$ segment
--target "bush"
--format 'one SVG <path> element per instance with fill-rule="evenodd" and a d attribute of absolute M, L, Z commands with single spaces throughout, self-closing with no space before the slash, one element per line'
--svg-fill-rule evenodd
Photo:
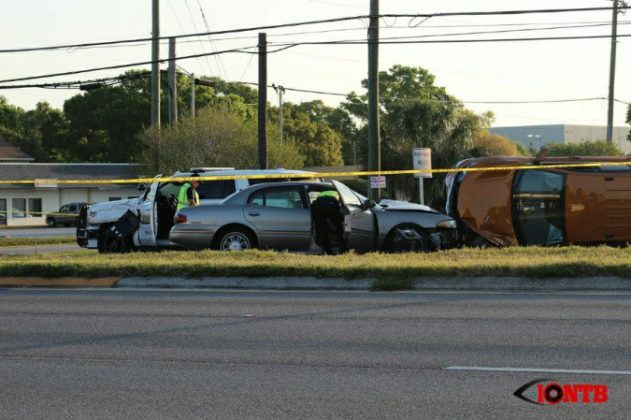
<path fill-rule="evenodd" d="M 551 156 L 621 156 L 625 154 L 617 145 L 603 140 L 597 141 L 585 141 L 580 143 L 562 144 L 549 144 L 548 147 L 549 151 L 548 155 Z"/>
<path fill-rule="evenodd" d="M 185 118 L 176 125 L 165 127 L 158 131 L 154 128 L 144 130 L 141 135 L 144 150 L 140 160 L 147 168 L 148 173 L 169 173 L 194 167 L 234 167 L 240 169 L 258 167 L 258 143 L 256 121 L 226 108 L 207 108 L 199 112 L 196 118 Z M 287 140 L 281 145 L 271 127 L 272 134 L 268 135 L 268 161 L 270 167 L 280 167 L 295 169 L 303 167 L 303 159 L 293 141 Z"/>

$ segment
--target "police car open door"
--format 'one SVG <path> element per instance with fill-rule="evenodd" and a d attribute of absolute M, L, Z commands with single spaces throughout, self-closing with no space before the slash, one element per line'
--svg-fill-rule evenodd
<path fill-rule="evenodd" d="M 352 190 L 345 185 L 337 181 L 332 181 L 333 184 L 340 196 L 345 211 L 344 218 L 344 235 L 348 249 L 354 249 L 358 251 L 367 251 L 373 248 L 376 230 L 374 216 L 371 209 L 366 208 L 363 204 L 361 198 Z"/>
<path fill-rule="evenodd" d="M 156 246 L 157 242 L 158 222 L 156 197 L 159 185 L 160 174 L 154 178 L 154 182 L 150 184 L 149 188 L 139 204 L 140 216 L 140 226 L 137 232 L 138 244 L 141 246 Z"/>

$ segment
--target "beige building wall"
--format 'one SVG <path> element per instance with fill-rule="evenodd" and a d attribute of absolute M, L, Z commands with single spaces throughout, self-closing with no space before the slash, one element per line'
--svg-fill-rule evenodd
<path fill-rule="evenodd" d="M 577 143 L 585 141 L 589 141 L 602 140 L 606 139 L 606 127 L 594 126 L 566 125 L 565 128 L 565 143 Z M 613 127 L 612 136 L 613 142 L 618 145 L 618 147 L 626 153 L 631 155 L 631 141 L 626 140 L 630 130 L 624 127 Z"/>
<path fill-rule="evenodd" d="M 108 201 L 112 199 L 126 199 L 132 197 L 138 197 L 139 193 L 136 188 L 124 187 L 114 187 L 100 188 L 95 186 L 90 188 L 0 188 L 0 200 L 6 200 L 7 213 L 6 218 L 6 226 L 30 226 L 45 225 L 45 214 L 55 212 L 64 204 L 75 202 L 97 202 Z M 41 214 L 34 212 L 36 210 L 41 210 Z M 0 223 L 4 220 L 0 216 Z M 22 207 L 27 207 L 22 211 Z M 37 209 L 30 207 L 38 207 Z"/>

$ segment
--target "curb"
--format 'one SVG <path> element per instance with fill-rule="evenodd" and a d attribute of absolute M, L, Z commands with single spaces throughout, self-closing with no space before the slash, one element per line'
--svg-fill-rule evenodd
<path fill-rule="evenodd" d="M 574 291 L 591 290 L 631 290 L 631 279 L 611 276 L 599 276 L 597 277 L 560 278 L 494 277 L 477 277 L 427 278 L 417 279 L 414 285 L 413 290 L 503 290 L 526 291 L 547 291 L 570 290 Z"/>
<path fill-rule="evenodd" d="M 196 279 L 191 278 L 163 277 L 127 277 L 120 280 L 115 287 L 124 288 L 206 288 L 284 290 L 371 290 L 375 279 L 348 280 L 341 278 L 292 277 L 262 277 L 258 278 L 236 277 L 212 277 Z M 588 278 L 527 278 L 507 277 L 421 278 L 414 281 L 413 290 L 510 290 L 514 291 L 603 290 L 631 290 L 631 279 L 607 276 Z"/>
<path fill-rule="evenodd" d="M 217 277 L 195 278 L 171 277 L 112 277 L 92 278 L 70 277 L 54 278 L 32 277 L 0 277 L 0 287 L 41 287 L 152 288 L 221 289 L 297 290 L 371 290 L 375 279 L 348 280 L 343 278 L 293 277 Z M 413 282 L 413 290 L 442 290 L 545 291 L 631 291 L 631 279 L 627 278 L 601 276 L 588 278 L 530 278 L 506 277 L 420 278 Z"/>
<path fill-rule="evenodd" d="M 191 278 L 165 277 L 127 277 L 120 280 L 115 287 L 122 288 L 208 288 L 286 290 L 369 290 L 373 284 L 373 279 L 355 280 L 348 280 L 340 278 L 294 277 L 211 277 L 195 279 Z"/>
<path fill-rule="evenodd" d="M 120 277 L 87 278 L 75 277 L 45 278 L 43 277 L 0 277 L 0 287 L 79 287 L 83 288 L 87 287 L 102 288 L 108 288 L 115 287 L 116 283 L 119 281 Z"/>

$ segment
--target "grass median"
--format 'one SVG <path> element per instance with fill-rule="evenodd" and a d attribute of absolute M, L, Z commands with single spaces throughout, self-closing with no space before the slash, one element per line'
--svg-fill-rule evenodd
<path fill-rule="evenodd" d="M 71 244 L 76 243 L 76 238 L 71 236 L 66 237 L 46 237 L 42 238 L 26 237 L 14 237 L 0 238 L 0 247 L 19 246 L 32 246 L 43 245 L 66 244 Z"/>
<path fill-rule="evenodd" d="M 310 255 L 269 251 L 254 251 L 227 253 L 212 251 L 186 251 L 140 252 L 122 255 L 102 255 L 91 252 L 79 251 L 51 254 L 7 256 L 0 261 L 0 276 L 9 277 L 31 276 L 52 277 L 166 276 L 198 278 L 220 276 L 269 277 L 292 276 L 337 277 L 346 279 L 367 278 L 376 279 L 375 288 L 382 290 L 406 289 L 412 286 L 414 279 L 428 277 L 570 277 L 613 276 L 631 278 L 631 248 L 592 247 L 588 248 L 578 247 L 548 248 L 531 247 L 523 248 L 516 247 L 500 249 L 466 249 L 427 253 L 386 254 L 374 253 L 360 255 L 352 253 L 338 256 Z"/>

